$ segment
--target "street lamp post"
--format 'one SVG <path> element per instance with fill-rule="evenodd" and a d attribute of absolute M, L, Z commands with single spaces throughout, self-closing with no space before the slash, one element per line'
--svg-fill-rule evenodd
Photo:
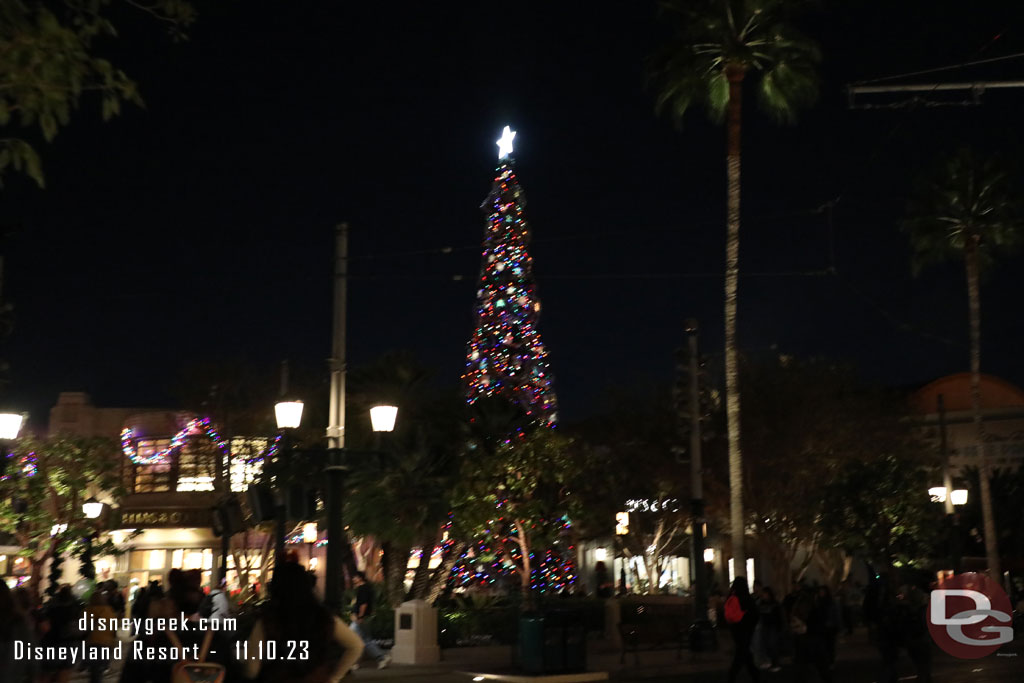
<path fill-rule="evenodd" d="M 705 552 L 704 525 L 705 510 L 702 481 L 702 451 L 699 359 L 697 342 L 698 322 L 692 318 L 685 321 L 688 340 L 689 380 L 689 416 L 690 420 L 689 439 L 692 526 L 691 543 L 691 558 L 694 580 L 693 602 L 694 610 L 694 621 L 690 629 L 691 650 L 714 650 L 717 645 L 713 626 L 707 617 L 709 593 L 706 566 L 704 562 Z"/>
<path fill-rule="evenodd" d="M 961 555 L 960 519 L 955 507 L 966 505 L 969 494 L 968 489 L 951 489 L 951 477 L 945 476 L 946 485 L 928 488 L 928 492 L 932 502 L 943 503 L 947 512 L 947 519 L 948 547 L 950 559 L 953 565 L 953 573 L 960 573 L 962 560 Z"/>
<path fill-rule="evenodd" d="M 369 451 L 359 451 L 343 447 L 335 447 L 333 438 L 326 449 L 303 449 L 299 451 L 289 451 L 290 457 L 317 457 L 324 463 L 327 480 L 326 492 L 327 542 L 324 595 L 326 604 L 335 610 L 341 610 L 341 604 L 344 549 L 341 542 L 344 537 L 343 502 L 346 476 L 349 469 L 349 458 L 374 455 Z M 300 425 L 302 416 L 301 401 L 279 402 L 275 407 L 279 427 L 284 435 L 286 429 L 295 429 Z M 370 409 L 372 430 L 377 433 L 393 431 L 398 410 L 396 406 L 380 405 Z M 284 534 L 284 510 L 279 507 L 277 511 L 279 558 L 283 556 Z M 314 524 L 304 527 L 304 541 L 309 542 L 308 532 L 316 533 Z M 286 452 L 283 438 L 278 457 Z"/>
<path fill-rule="evenodd" d="M 318 539 L 318 528 L 316 522 L 310 522 L 303 525 L 303 540 L 307 545 L 307 569 L 312 569 L 313 548 Z"/>
<path fill-rule="evenodd" d="M 275 404 L 275 417 L 280 436 L 280 441 L 277 453 L 277 458 L 282 458 L 289 451 L 290 431 L 296 429 L 301 425 L 304 404 L 300 400 L 282 399 Z M 287 511 L 284 500 L 284 492 L 279 488 L 274 492 L 275 514 L 275 565 L 284 562 L 285 532 Z"/>
<path fill-rule="evenodd" d="M 94 580 L 96 573 L 92 555 L 92 539 L 96 532 L 93 530 L 84 538 L 85 548 L 81 558 L 82 567 L 80 572 L 83 577 L 90 580 Z M 92 497 L 82 504 L 82 511 L 84 516 L 92 523 L 101 517 L 105 505 Z"/>
<path fill-rule="evenodd" d="M 340 539 L 344 539 L 343 502 L 345 479 L 349 468 L 348 457 L 372 455 L 370 452 L 361 452 L 342 447 L 328 449 L 327 468 L 329 491 L 327 502 L 327 546 L 325 576 L 325 601 L 332 610 L 339 611 L 342 607 L 343 549 Z M 398 408 L 394 406 L 382 406 L 374 406 L 370 411 L 372 428 L 375 433 L 390 432 L 394 429 Z"/>

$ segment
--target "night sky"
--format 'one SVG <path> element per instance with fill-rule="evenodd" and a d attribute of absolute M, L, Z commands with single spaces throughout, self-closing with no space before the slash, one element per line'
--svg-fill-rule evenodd
<path fill-rule="evenodd" d="M 515 155 L 534 238 L 532 249 L 542 305 L 541 332 L 549 349 L 563 416 L 575 420 L 601 409 L 610 388 L 670 380 L 685 316 L 701 320 L 705 350 L 720 351 L 724 236 L 724 132 L 695 110 L 680 130 L 655 114 L 643 62 L 664 37 L 652 1 L 392 4 L 326 0 L 252 1 L 199 2 L 200 17 L 187 44 L 172 45 L 152 23 L 129 19 L 108 52 L 139 82 L 147 106 L 102 124 L 96 102 L 85 101 L 70 127 L 42 149 L 48 188 L 9 176 L 0 192 L 0 224 L 6 233 L 4 296 L 15 306 L 15 326 L 1 353 L 12 366 L 5 399 L 30 411 L 40 424 L 61 390 L 88 390 L 98 405 L 172 405 L 177 372 L 196 361 L 241 357 L 271 374 L 283 357 L 314 368 L 329 354 L 333 226 L 343 219 L 351 224 L 350 360 L 358 364 L 387 349 L 410 349 L 438 370 L 439 382 L 457 383 L 471 329 L 484 219 L 479 207 L 489 190 L 501 126 L 517 129 Z M 999 0 L 882 3 L 832 0 L 807 17 L 805 29 L 821 43 L 824 56 L 821 99 L 794 127 L 776 127 L 751 104 L 745 109 L 740 344 L 750 351 L 824 355 L 853 362 L 872 380 L 905 387 L 967 368 L 966 296 L 962 267 L 954 265 L 911 278 L 907 241 L 898 229 L 912 180 L 941 156 L 969 140 L 1015 161 L 1024 147 L 1019 128 L 1024 91 L 988 92 L 979 107 L 849 110 L 842 86 L 854 81 L 1024 52 L 1024 10 Z M 983 369 L 1024 385 L 1021 257 L 1005 261 L 982 288 Z M 1024 59 L 936 74 L 941 79 L 1022 78 Z M 830 229 L 824 203 L 838 198 Z"/>

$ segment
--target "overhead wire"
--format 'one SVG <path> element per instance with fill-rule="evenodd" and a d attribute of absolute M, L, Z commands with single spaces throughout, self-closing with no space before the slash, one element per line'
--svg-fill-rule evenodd
<path fill-rule="evenodd" d="M 840 272 L 836 265 L 834 245 L 835 241 L 835 230 L 833 212 L 839 201 L 849 194 L 852 181 L 848 181 L 846 185 L 835 198 L 823 205 L 828 212 L 827 228 L 831 247 L 829 269 L 837 281 L 870 305 L 886 320 L 902 331 L 913 332 L 925 338 L 956 348 L 967 348 L 964 344 L 935 333 L 900 319 L 857 285 L 847 276 Z M 959 64 L 860 81 L 854 84 L 863 85 L 959 69 L 967 67 L 1004 61 L 1024 57 L 1024 52 L 987 59 L 976 59 L 1004 36 L 1005 29 L 998 32 L 975 51 L 971 57 Z M 885 137 L 885 144 L 876 146 L 868 162 L 869 167 L 878 159 L 882 150 L 890 147 L 890 143 L 909 120 L 909 113 L 920 106 L 927 106 L 928 102 L 919 97 L 914 99 L 902 110 L 907 113 L 895 122 Z"/>

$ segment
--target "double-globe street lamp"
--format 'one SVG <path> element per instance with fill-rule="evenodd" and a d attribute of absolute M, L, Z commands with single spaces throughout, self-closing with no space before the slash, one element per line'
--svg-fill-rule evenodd
<path fill-rule="evenodd" d="M 325 464 L 324 470 L 328 478 L 326 496 L 327 532 L 327 545 L 325 579 L 325 601 L 331 609 L 341 610 L 343 551 L 341 540 L 344 536 L 343 501 L 346 474 L 349 470 L 351 458 L 376 456 L 376 452 L 345 448 L 312 448 L 288 449 L 289 457 L 306 457 Z M 303 402 L 295 400 L 282 400 L 275 405 L 275 415 L 278 428 L 283 435 L 301 425 Z M 370 409 L 371 428 L 375 433 L 393 432 L 399 408 L 392 405 L 377 405 Z M 277 518 L 280 543 L 283 550 L 284 511 L 279 508 Z M 283 442 L 278 457 L 284 454 L 286 446 Z M 279 562 L 283 556 L 282 552 L 276 556 L 275 562 Z"/>

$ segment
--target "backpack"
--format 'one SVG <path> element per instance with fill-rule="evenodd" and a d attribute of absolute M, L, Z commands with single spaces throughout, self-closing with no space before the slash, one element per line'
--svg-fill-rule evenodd
<path fill-rule="evenodd" d="M 726 621 L 730 624 L 737 624 L 741 622 L 745 616 L 745 612 L 742 608 L 739 598 L 735 595 L 731 595 L 726 601 L 724 607 L 724 613 Z"/>
<path fill-rule="evenodd" d="M 203 597 L 198 608 L 198 613 L 201 618 L 208 619 L 211 617 L 214 605 L 213 598 L 214 593 L 212 592 Z"/>

